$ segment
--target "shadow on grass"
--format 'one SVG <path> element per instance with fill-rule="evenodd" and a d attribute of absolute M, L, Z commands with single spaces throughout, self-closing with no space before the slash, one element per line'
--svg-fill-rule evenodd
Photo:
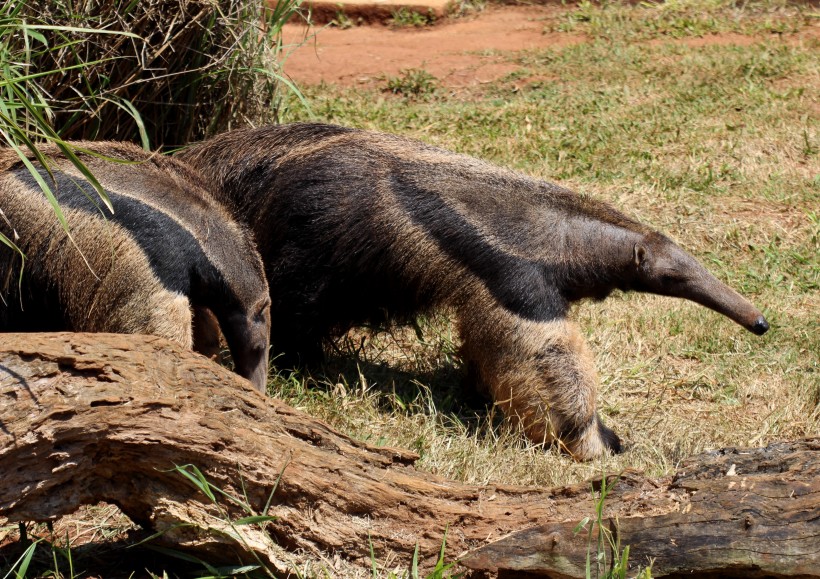
<path fill-rule="evenodd" d="M 0 577 L 16 577 L 15 572 L 19 571 L 19 565 L 15 565 L 34 539 L 38 541 L 25 577 L 45 577 L 50 576 L 83 578 L 88 577 L 123 578 L 176 576 L 185 577 L 201 575 L 206 569 L 201 565 L 165 555 L 147 547 L 135 545 L 148 536 L 150 532 L 132 529 L 116 540 L 102 538 L 84 543 L 76 542 L 66 549 L 66 537 L 56 533 L 52 536 L 47 530 L 31 533 L 25 542 L 21 542 L 17 533 L 0 543 Z"/>
<path fill-rule="evenodd" d="M 377 356 L 369 348 L 358 348 L 342 343 L 340 347 L 329 348 L 323 362 L 294 370 L 280 370 L 279 374 L 285 381 L 315 393 L 320 392 L 329 397 L 338 396 L 341 389 L 349 391 L 364 390 L 377 394 L 378 410 L 386 414 L 397 413 L 408 415 L 418 414 L 439 415 L 447 422 L 457 422 L 463 426 L 467 435 L 473 436 L 481 429 L 486 429 L 488 418 L 496 429 L 501 423 L 500 413 L 493 411 L 492 400 L 478 388 L 475 376 L 457 356 L 447 356 L 443 359 L 400 363 Z M 281 393 L 286 397 L 291 395 L 286 385 Z M 405 366 L 416 366 L 409 369 Z"/>

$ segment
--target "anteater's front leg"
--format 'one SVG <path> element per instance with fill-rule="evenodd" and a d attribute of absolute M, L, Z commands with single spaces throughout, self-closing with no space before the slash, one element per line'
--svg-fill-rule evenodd
<path fill-rule="evenodd" d="M 616 434 L 601 423 L 596 411 L 597 378 L 592 357 L 576 324 L 565 319 L 543 322 L 530 321 L 519 317 L 500 307 L 480 319 L 460 320 L 463 339 L 463 356 L 474 367 L 482 384 L 513 424 L 519 425 L 532 442 L 540 444 L 556 441 L 577 460 L 587 460 L 595 457 L 607 450 L 620 452 L 620 442 Z"/>
<path fill-rule="evenodd" d="M 192 308 L 193 314 L 193 350 L 200 353 L 213 360 L 217 359 L 221 351 L 220 334 L 219 324 L 214 314 L 208 308 L 201 306 L 195 306 Z"/>

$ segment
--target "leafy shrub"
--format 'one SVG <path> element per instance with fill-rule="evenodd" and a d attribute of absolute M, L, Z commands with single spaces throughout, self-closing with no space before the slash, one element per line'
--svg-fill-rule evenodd
<path fill-rule="evenodd" d="M 410 27 L 424 27 L 435 23 L 435 14 L 430 10 L 426 13 L 419 12 L 402 6 L 401 8 L 393 12 L 389 21 L 390 25 L 397 28 Z"/>

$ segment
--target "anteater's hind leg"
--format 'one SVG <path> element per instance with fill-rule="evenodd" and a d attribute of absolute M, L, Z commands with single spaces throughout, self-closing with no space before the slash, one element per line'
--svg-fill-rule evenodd
<path fill-rule="evenodd" d="M 513 423 L 519 425 L 530 440 L 538 444 L 556 441 L 577 460 L 587 460 L 599 455 L 607 449 L 620 452 L 620 442 L 616 434 L 602 424 L 596 413 L 597 378 L 592 357 L 576 325 L 566 319 L 544 322 L 524 320 L 499 306 L 488 312 L 483 312 L 480 318 L 462 316 L 460 322 L 464 357 L 470 363 L 497 405 Z"/>

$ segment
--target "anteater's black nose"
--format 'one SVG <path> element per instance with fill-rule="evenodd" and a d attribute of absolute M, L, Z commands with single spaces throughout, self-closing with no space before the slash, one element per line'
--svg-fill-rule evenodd
<path fill-rule="evenodd" d="M 755 322 L 751 329 L 751 331 L 757 335 L 761 335 L 768 331 L 769 327 L 769 324 L 766 319 L 761 315 Z"/>

